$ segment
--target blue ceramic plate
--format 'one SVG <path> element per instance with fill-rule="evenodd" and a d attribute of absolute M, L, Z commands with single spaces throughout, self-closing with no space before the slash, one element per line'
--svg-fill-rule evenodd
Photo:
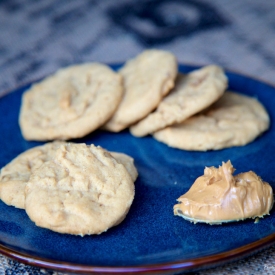
<path fill-rule="evenodd" d="M 88 273 L 143 273 L 152 272 L 161 273 L 167 271 L 175 272 L 194 269 L 216 264 L 241 257 L 273 243 L 275 239 L 275 212 L 256 223 L 251 219 L 245 221 L 221 225 L 192 224 L 179 217 L 173 215 L 173 207 L 178 197 L 187 191 L 196 178 L 202 174 L 205 166 L 218 166 L 224 161 L 231 160 L 238 173 L 253 170 L 275 188 L 275 163 L 274 159 L 275 147 L 275 131 L 273 122 L 275 117 L 275 88 L 255 80 L 232 73 L 227 73 L 229 80 L 229 88 L 244 94 L 256 97 L 265 105 L 271 117 L 271 128 L 259 138 L 246 146 L 207 152 L 192 152 L 170 148 L 164 144 L 155 140 L 150 136 L 142 138 L 133 137 L 127 130 L 120 133 L 112 133 L 97 131 L 82 139 L 74 140 L 78 142 L 94 143 L 109 150 L 123 152 L 134 157 L 139 174 L 136 184 L 136 193 L 134 201 L 129 213 L 124 221 L 119 225 L 100 235 L 83 237 L 59 234 L 46 229 L 36 227 L 23 210 L 8 206 L 0 201 L 0 252 L 25 263 L 58 270 Z M 22 136 L 18 124 L 19 109 L 22 95 L 29 86 L 25 86 L 0 98 L 0 167 L 4 166 L 20 153 L 42 143 L 25 141 Z M 180 66 L 181 72 L 187 72 L 195 68 L 190 66 Z"/>

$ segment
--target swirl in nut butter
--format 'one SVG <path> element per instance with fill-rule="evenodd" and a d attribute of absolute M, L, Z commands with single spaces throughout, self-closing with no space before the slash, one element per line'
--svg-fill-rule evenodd
<path fill-rule="evenodd" d="M 238 221 L 248 218 L 253 218 L 262 217 L 268 214 L 273 205 L 273 192 L 271 187 L 267 182 L 263 182 L 261 178 L 251 171 L 233 176 L 235 170 L 229 160 L 218 168 L 212 167 L 206 167 L 204 171 L 204 175 L 199 177 L 190 188 L 188 192 L 181 196 L 178 200 L 181 203 L 174 205 L 174 214 L 195 223 L 200 222 L 211 224 L 220 224 L 224 222 Z"/>

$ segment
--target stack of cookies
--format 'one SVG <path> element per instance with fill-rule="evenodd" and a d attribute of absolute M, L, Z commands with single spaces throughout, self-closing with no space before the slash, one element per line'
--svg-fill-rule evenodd
<path fill-rule="evenodd" d="M 171 146 L 180 149 L 201 151 L 222 149 L 233 146 L 242 146 L 252 141 L 259 135 L 269 128 L 269 115 L 261 103 L 256 99 L 227 90 L 228 80 L 222 68 L 215 65 L 206 66 L 187 74 L 182 74 L 177 71 L 176 59 L 170 53 L 154 50 L 149 50 L 142 53 L 134 59 L 127 62 L 120 71 L 124 81 L 124 95 L 114 115 L 103 127 L 107 130 L 117 132 L 129 127 L 132 134 L 138 138 L 152 133 L 154 138 Z"/>
<path fill-rule="evenodd" d="M 102 148 L 91 145 L 62 142 L 57 141 L 38 146 L 28 150 L 17 157 L 11 162 L 1 169 L 0 180 L 0 198 L 5 203 L 25 210 L 32 221 L 38 226 L 50 229 L 57 232 L 79 235 L 99 234 L 118 224 L 124 219 L 130 208 L 134 197 L 134 183 L 138 174 L 132 158 L 124 154 L 113 152 L 108 152 Z"/>
<path fill-rule="evenodd" d="M 20 117 L 20 124 L 23 136 L 28 140 L 51 140 L 60 139 L 65 140 L 82 137 L 99 128 L 114 132 L 119 132 L 128 128 L 135 137 L 141 137 L 150 134 L 156 139 L 176 148 L 188 150 L 206 151 L 244 145 L 252 141 L 269 127 L 269 116 L 265 109 L 260 102 L 253 98 L 233 92 L 226 91 L 228 83 L 227 77 L 221 67 L 214 65 L 205 66 L 188 74 L 179 73 L 176 58 L 172 53 L 160 50 L 147 50 L 125 63 L 126 64 L 116 73 L 106 65 L 95 63 L 72 66 L 61 70 L 37 84 L 24 94 Z"/>

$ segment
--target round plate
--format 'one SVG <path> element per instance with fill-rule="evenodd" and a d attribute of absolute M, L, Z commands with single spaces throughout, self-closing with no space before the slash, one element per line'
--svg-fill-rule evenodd
<path fill-rule="evenodd" d="M 227 73 L 229 80 L 229 89 L 258 98 L 265 106 L 271 117 L 271 128 L 253 142 L 245 146 L 206 152 L 192 152 L 170 148 L 149 136 L 142 138 L 137 138 L 131 135 L 128 130 L 118 133 L 96 131 L 82 139 L 73 140 L 77 142 L 93 143 L 112 151 L 123 152 L 132 156 L 140 175 L 136 182 L 136 195 L 132 206 L 125 220 L 119 225 L 100 235 L 82 237 L 56 233 L 46 229 L 36 227 L 23 210 L 8 206 L 0 201 L 0 253 L 31 265 L 63 271 L 83 273 L 117 274 L 128 273 L 172 273 L 206 267 L 242 257 L 270 245 L 275 242 L 275 213 L 273 209 L 270 215 L 256 223 L 251 219 L 241 222 L 235 222 L 221 225 L 193 224 L 179 217 L 173 215 L 173 207 L 177 198 L 188 190 L 198 176 L 202 175 L 205 166 L 217 166 L 230 159 L 237 173 L 251 170 L 255 172 L 274 187 L 275 183 L 274 171 L 275 131 L 273 122 L 275 117 L 275 88 L 253 79 L 232 73 Z M 4 166 L 20 153 L 34 146 L 42 144 L 37 142 L 30 142 L 23 139 L 18 123 L 18 119 L 22 93 L 30 86 L 28 85 L 0 98 L 0 167 Z M 196 67 L 180 65 L 180 72 L 189 72 Z"/>

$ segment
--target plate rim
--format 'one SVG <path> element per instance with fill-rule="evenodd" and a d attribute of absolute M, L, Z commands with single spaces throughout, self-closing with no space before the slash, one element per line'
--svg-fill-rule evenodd
<path fill-rule="evenodd" d="M 112 266 L 76 264 L 64 261 L 53 260 L 31 255 L 30 254 L 21 252 L 4 245 L 0 243 L 0 253 L 3 255 L 27 265 L 42 268 L 64 272 L 77 272 L 83 274 L 150 274 L 150 272 L 154 272 L 154 274 L 160 274 L 174 272 L 182 272 L 214 267 L 242 259 L 270 247 L 275 244 L 275 232 L 257 241 L 227 251 L 216 254 L 206 256 L 174 261 L 165 263 L 149 264 L 126 266 Z M 258 82 L 270 87 L 275 90 L 275 84 L 254 76 L 222 67 L 226 74 L 230 74 Z M 21 83 L 15 87 L 4 91 L 0 96 L 0 99 L 11 93 L 16 92 L 21 89 L 25 89 L 34 83 L 39 81 L 48 75 L 47 75 Z M 193 69 L 195 69 L 211 64 L 199 64 L 178 62 L 178 68 L 180 69 L 186 67 Z M 113 69 L 122 66 L 125 62 L 116 62 L 114 63 L 103 63 L 108 66 L 109 66 Z"/>
<path fill-rule="evenodd" d="M 83 274 L 137 274 L 147 274 L 151 272 L 155 274 L 162 274 L 168 272 L 177 272 L 190 271 L 207 268 L 216 267 L 222 264 L 224 264 L 239 260 L 246 256 L 249 256 L 269 247 L 275 244 L 275 232 L 259 240 L 231 250 L 213 255 L 194 258 L 165 263 L 140 265 L 128 266 L 100 266 L 79 264 L 75 264 L 63 261 L 57 261 L 31 255 L 17 251 L 0 244 L 0 253 L 6 256 L 25 264 L 41 268 L 46 268 L 52 270 L 64 272 L 77 272 Z"/>

